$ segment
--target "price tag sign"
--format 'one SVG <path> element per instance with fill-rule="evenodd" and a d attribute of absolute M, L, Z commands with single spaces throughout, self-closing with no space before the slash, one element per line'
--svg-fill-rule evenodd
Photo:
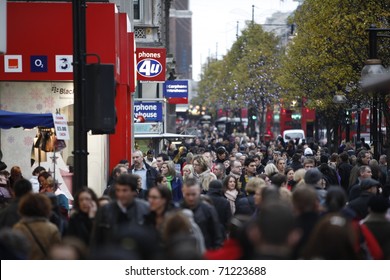
<path fill-rule="evenodd" d="M 67 123 L 66 117 L 64 115 L 58 114 L 53 114 L 53 117 L 56 135 L 58 140 L 68 140 L 70 139 L 69 134 L 69 129 Z"/>

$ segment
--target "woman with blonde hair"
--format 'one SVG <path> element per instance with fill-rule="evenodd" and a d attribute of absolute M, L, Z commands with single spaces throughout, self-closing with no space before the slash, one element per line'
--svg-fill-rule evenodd
<path fill-rule="evenodd" d="M 275 164 L 271 163 L 268 163 L 265 167 L 264 169 L 264 173 L 267 174 L 268 177 L 270 177 L 274 174 L 279 173 L 279 171 Z"/>
<path fill-rule="evenodd" d="M 183 170 L 183 182 L 185 183 L 187 179 L 195 177 L 194 176 L 194 169 L 192 164 L 188 164 L 184 166 L 182 172 Z"/>
<path fill-rule="evenodd" d="M 251 216 L 256 210 L 255 194 L 259 190 L 267 187 L 266 183 L 263 179 L 255 177 L 250 179 L 249 180 L 246 185 L 246 189 L 247 196 L 241 198 L 237 201 L 236 205 L 237 209 L 236 214 L 239 214 Z"/>
<path fill-rule="evenodd" d="M 306 171 L 304 168 L 303 168 L 296 170 L 294 173 L 294 178 L 293 176 L 295 183 L 295 185 L 293 189 L 294 189 L 298 186 L 304 184 L 305 184 L 304 179 L 304 178 Z"/>
<path fill-rule="evenodd" d="M 203 193 L 207 193 L 209 188 L 209 183 L 214 180 L 218 180 L 217 179 L 214 173 L 212 173 L 206 161 L 202 155 L 198 155 L 194 157 L 193 162 L 194 172 L 195 176 L 199 181 L 201 185 L 202 191 Z"/>
<path fill-rule="evenodd" d="M 165 176 L 167 180 L 167 187 L 171 190 L 172 194 L 172 198 L 173 202 L 180 202 L 183 197 L 182 191 L 182 187 L 183 183 L 181 178 L 179 178 L 176 174 L 175 165 L 173 161 L 164 161 L 166 162 L 162 163 L 161 170 L 161 175 Z"/>

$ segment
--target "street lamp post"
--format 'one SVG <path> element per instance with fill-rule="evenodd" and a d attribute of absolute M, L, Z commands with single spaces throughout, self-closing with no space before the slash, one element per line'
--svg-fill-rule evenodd
<path fill-rule="evenodd" d="M 377 50 L 377 37 L 390 37 L 389 35 L 378 34 L 378 32 L 385 31 L 390 31 L 390 29 L 376 28 L 376 25 L 371 25 L 367 31 L 369 32 L 369 58 L 366 62 L 363 68 L 361 73 L 362 81 L 374 79 L 386 73 L 386 71 L 382 64 L 380 59 L 378 59 Z M 373 93 L 372 110 L 372 123 L 370 129 L 370 134 L 372 135 L 372 139 L 374 148 L 374 158 L 377 159 L 379 158 L 378 132 L 378 91 L 374 89 Z"/>

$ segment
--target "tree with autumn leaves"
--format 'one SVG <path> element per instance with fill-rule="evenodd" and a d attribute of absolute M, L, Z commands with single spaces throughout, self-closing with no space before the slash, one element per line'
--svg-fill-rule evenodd
<path fill-rule="evenodd" d="M 272 34 L 265 32 L 258 24 L 249 24 L 227 54 L 222 60 L 210 61 L 204 71 L 199 86 L 199 96 L 215 106 L 220 99 L 225 104 L 250 108 L 255 108 L 257 114 L 261 114 L 269 103 L 275 104 L 295 100 L 300 101 L 302 105 L 316 110 L 330 131 L 336 132 L 344 109 L 351 108 L 355 105 L 369 105 L 371 99 L 369 94 L 359 91 L 359 82 L 361 78 L 361 71 L 368 56 L 368 34 L 366 30 L 372 24 L 382 28 L 390 28 L 390 2 L 386 0 L 305 0 L 290 18 L 291 23 L 295 24 L 295 35 L 285 50 L 279 47 L 279 42 Z M 378 52 L 384 66 L 388 66 L 390 62 L 390 38 L 383 38 L 378 41 Z M 332 102 L 334 95 L 346 95 L 348 104 L 336 104 Z"/>
<path fill-rule="evenodd" d="M 277 85 L 276 80 L 276 75 L 279 65 L 280 50 L 278 47 L 279 40 L 271 33 L 265 32 L 259 24 L 250 23 L 233 45 L 230 51 L 224 56 L 222 60 L 210 60 L 205 67 L 198 89 L 199 95 L 197 101 L 208 108 L 212 108 L 216 109 L 221 108 L 235 110 L 242 108 L 247 108 L 262 120 L 264 117 L 266 106 L 278 98 L 280 89 Z M 262 132 L 262 126 L 259 131 Z"/>
<path fill-rule="evenodd" d="M 303 101 L 305 106 L 316 109 L 317 113 L 325 123 L 329 131 L 333 130 L 336 142 L 338 129 L 344 110 L 352 107 L 357 104 L 361 106 L 370 104 L 370 95 L 361 92 L 359 88 L 359 82 L 361 78 L 361 71 L 368 56 L 368 34 L 366 30 L 371 24 L 375 24 L 379 27 L 389 27 L 390 19 L 390 2 L 382 0 L 306 0 L 297 10 L 290 20 L 295 23 L 297 34 L 291 42 L 282 60 L 278 82 L 285 90 L 285 99 L 299 99 Z M 379 43 L 379 54 L 385 66 L 390 64 L 389 40 L 384 40 Z M 335 95 L 344 95 L 347 99 L 347 104 L 336 104 L 332 102 Z"/>

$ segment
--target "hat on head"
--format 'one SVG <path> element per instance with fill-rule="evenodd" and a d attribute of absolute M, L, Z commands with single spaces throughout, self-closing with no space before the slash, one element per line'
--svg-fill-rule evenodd
<path fill-rule="evenodd" d="M 304 155 L 306 156 L 310 156 L 311 155 L 312 157 L 313 153 L 312 149 L 308 147 L 308 149 L 307 147 L 304 151 Z"/>
<path fill-rule="evenodd" d="M 307 170 L 304 177 L 304 180 L 306 184 L 313 185 L 317 184 L 323 177 L 323 174 L 316 168 L 312 168 L 308 170 Z"/>
<path fill-rule="evenodd" d="M 321 155 L 320 159 L 320 163 L 326 163 L 327 164 L 329 160 L 329 157 L 326 155 Z"/>
<path fill-rule="evenodd" d="M 209 190 L 221 190 L 223 186 L 221 181 L 217 180 L 214 180 L 210 182 L 209 185 Z"/>
<path fill-rule="evenodd" d="M 380 181 L 379 183 L 378 181 L 371 178 L 365 178 L 367 179 L 363 179 L 360 183 L 360 188 L 363 190 L 367 190 L 371 188 L 372 187 L 381 187 Z"/>
<path fill-rule="evenodd" d="M 154 151 L 152 150 L 148 150 L 147 153 L 147 155 L 153 155 L 154 153 Z"/>
<path fill-rule="evenodd" d="M 226 148 L 223 146 L 221 146 L 217 148 L 216 153 L 218 154 L 222 154 L 226 153 Z"/>

